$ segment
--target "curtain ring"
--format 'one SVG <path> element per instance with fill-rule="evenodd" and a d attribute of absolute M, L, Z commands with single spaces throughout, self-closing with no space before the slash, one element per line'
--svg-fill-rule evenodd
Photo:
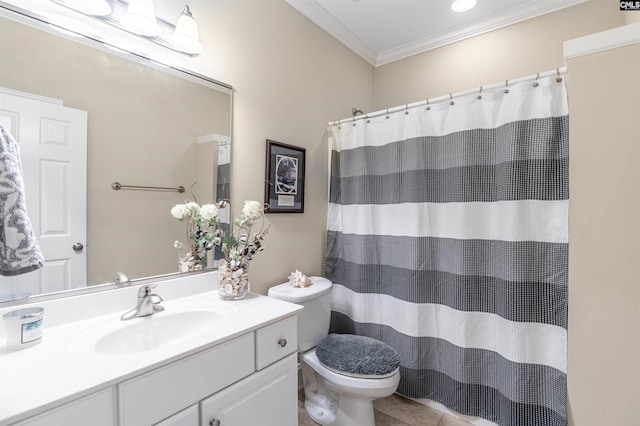
<path fill-rule="evenodd" d="M 429 99 L 427 97 L 427 105 L 426 109 L 428 112 L 431 108 Z"/>
<path fill-rule="evenodd" d="M 386 117 L 384 118 L 389 119 L 389 115 L 387 114 L 389 114 L 389 110 L 387 107 L 386 112 Z"/>
<path fill-rule="evenodd" d="M 481 85 L 480 88 L 479 93 L 477 97 L 478 100 L 482 99 L 482 92 L 483 88 Z"/>
<path fill-rule="evenodd" d="M 562 82 L 563 80 L 561 76 L 560 75 L 559 68 L 557 68 L 557 75 L 556 82 Z"/>
<path fill-rule="evenodd" d="M 371 121 L 368 116 L 368 112 L 366 115 L 365 113 L 365 118 L 367 123 L 370 123 Z"/>
<path fill-rule="evenodd" d="M 505 94 L 509 93 L 508 84 L 508 80 L 505 80 L 505 88 L 504 92 Z"/>
<path fill-rule="evenodd" d="M 533 87 L 538 87 L 539 85 L 538 78 L 539 80 L 539 73 L 537 73 L 535 82 L 533 83 Z"/>
<path fill-rule="evenodd" d="M 409 114 L 408 109 L 408 104 L 405 104 L 405 115 L 408 115 Z"/>
<path fill-rule="evenodd" d="M 450 93 L 450 105 L 454 105 L 456 103 L 453 101 L 452 94 L 452 93 Z"/>

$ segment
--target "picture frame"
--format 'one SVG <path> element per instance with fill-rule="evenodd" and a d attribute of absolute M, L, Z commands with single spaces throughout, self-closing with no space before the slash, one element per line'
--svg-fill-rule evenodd
<path fill-rule="evenodd" d="M 269 207 L 265 208 L 265 213 L 304 213 L 304 206 L 306 149 L 299 147 L 266 139 L 266 167 L 265 190 L 265 204 Z"/>

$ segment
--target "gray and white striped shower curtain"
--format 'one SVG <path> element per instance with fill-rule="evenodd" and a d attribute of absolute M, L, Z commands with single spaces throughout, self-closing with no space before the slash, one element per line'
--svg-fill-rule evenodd
<path fill-rule="evenodd" d="M 331 332 L 361 334 L 379 339 L 393 346 L 402 356 L 399 393 L 414 398 L 428 398 L 462 414 L 483 418 L 500 425 L 521 426 L 567 425 L 566 382 L 568 223 L 568 109 L 565 82 L 552 77 L 510 85 L 507 94 L 503 90 L 444 103 L 329 127 L 331 175 L 325 276 L 333 281 Z"/>

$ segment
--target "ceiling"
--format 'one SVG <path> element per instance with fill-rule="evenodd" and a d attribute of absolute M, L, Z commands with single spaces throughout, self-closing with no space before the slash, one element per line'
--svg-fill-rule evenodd
<path fill-rule="evenodd" d="M 453 12 L 450 7 L 453 0 L 285 0 L 293 7 L 371 64 L 377 66 L 386 64 L 454 42 L 581 3 L 589 0 L 478 0 L 477 6 L 470 11 L 463 13 Z"/>

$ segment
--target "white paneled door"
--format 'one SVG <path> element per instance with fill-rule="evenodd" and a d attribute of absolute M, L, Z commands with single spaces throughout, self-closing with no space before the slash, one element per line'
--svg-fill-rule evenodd
<path fill-rule="evenodd" d="M 0 89 L 0 121 L 19 143 L 27 203 L 27 211 L 46 262 L 45 267 L 41 270 L 10 278 L 4 277 L 0 282 L 0 299 L 8 294 L 26 293 L 38 294 L 86 286 L 86 169 L 87 141 L 87 112 L 62 106 L 61 101 Z"/>

